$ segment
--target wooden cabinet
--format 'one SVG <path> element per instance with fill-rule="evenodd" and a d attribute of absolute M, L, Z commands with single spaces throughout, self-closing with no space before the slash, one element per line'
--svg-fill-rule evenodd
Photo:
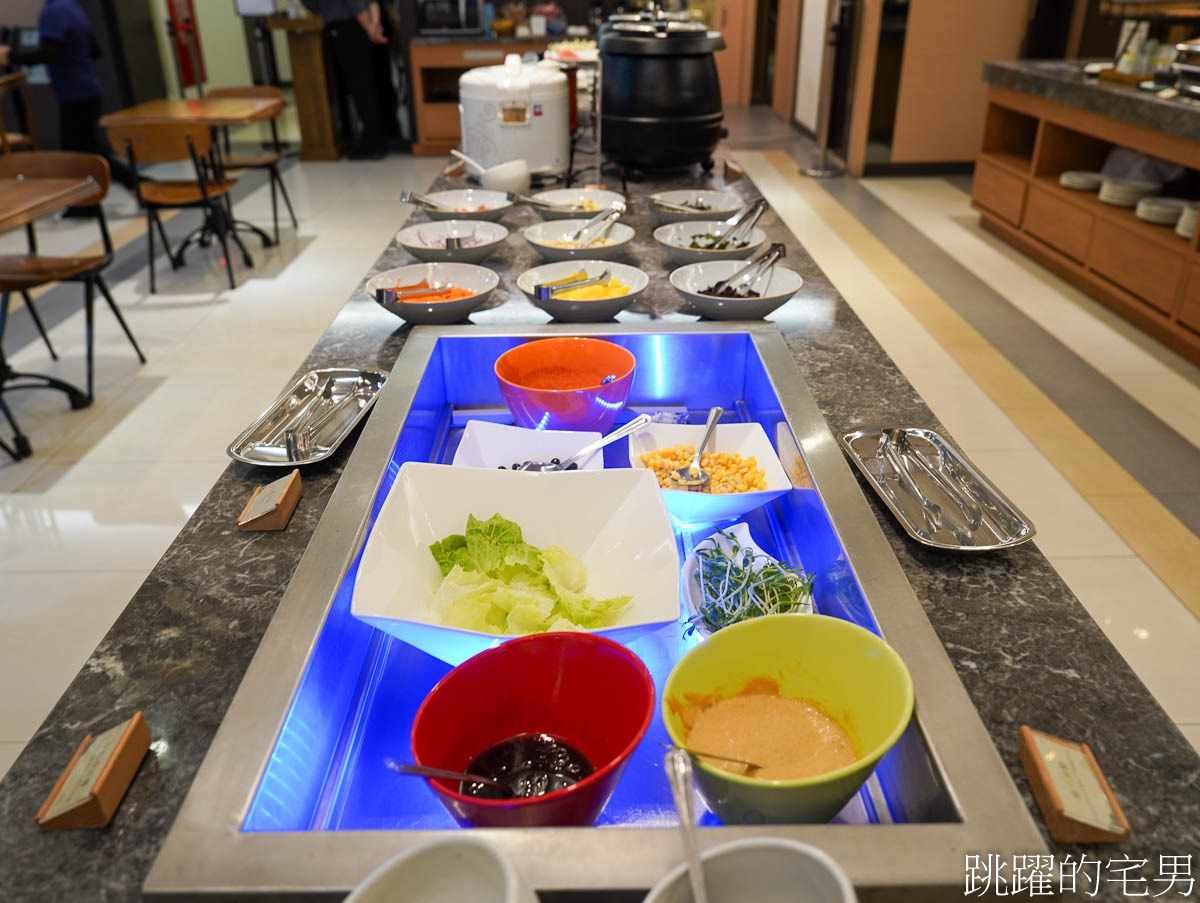
<path fill-rule="evenodd" d="M 1020 223 L 1025 202 L 1026 184 L 1022 178 L 982 157 L 976 163 L 973 192 L 973 198 L 977 203 L 1015 225 Z"/>
<path fill-rule="evenodd" d="M 1181 323 L 1200 334 L 1200 265 L 1192 264 L 1189 273 L 1178 316 Z"/>
<path fill-rule="evenodd" d="M 1171 313 L 1184 269 L 1182 257 L 1111 223 L 1100 220 L 1095 226 L 1088 265 L 1096 272 L 1147 302 L 1165 314 Z"/>
<path fill-rule="evenodd" d="M 1059 199 L 1035 186 L 1030 189 L 1022 224 L 1026 231 L 1077 261 L 1084 262 L 1087 258 L 1093 223 L 1092 215 L 1067 202 Z"/>
<path fill-rule="evenodd" d="M 989 87 L 989 102 L 972 192 L 973 206 L 981 213 L 981 225 L 1188 359 L 1200 364 L 1200 238 L 1182 238 L 1171 227 L 1140 220 L 1133 209 L 1105 204 L 1095 192 L 1069 190 L 1059 185 L 1059 176 L 1067 170 L 1098 170 L 1114 146 L 1127 148 L 1200 171 L 1200 143 L 995 85 Z"/>

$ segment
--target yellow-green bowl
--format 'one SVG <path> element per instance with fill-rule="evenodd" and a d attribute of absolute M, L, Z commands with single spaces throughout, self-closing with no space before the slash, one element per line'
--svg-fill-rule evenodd
<path fill-rule="evenodd" d="M 899 738 L 911 719 L 914 695 L 910 674 L 898 654 L 878 636 L 845 620 L 819 615 L 782 614 L 759 617 L 721 629 L 688 652 L 670 673 L 663 692 L 662 712 L 668 734 L 676 745 L 686 745 L 686 730 L 680 710 L 691 696 L 723 698 L 737 694 L 751 680 L 765 677 L 778 682 L 781 695 L 813 702 L 845 728 L 859 757 L 853 764 L 815 777 L 775 781 L 737 775 L 698 761 L 694 770 L 695 781 L 707 805 L 727 824 L 784 823 L 825 823 L 832 819 L 862 786 L 884 754 Z"/>

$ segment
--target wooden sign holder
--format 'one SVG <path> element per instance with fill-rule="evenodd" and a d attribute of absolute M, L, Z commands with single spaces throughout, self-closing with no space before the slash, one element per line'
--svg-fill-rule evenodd
<path fill-rule="evenodd" d="M 142 712 L 138 710 L 130 720 L 96 736 L 89 734 L 80 745 L 35 817 L 39 826 L 47 830 L 105 827 L 111 820 L 149 747 L 150 734 Z"/>
<path fill-rule="evenodd" d="M 269 484 L 257 486 L 238 518 L 237 524 L 239 529 L 245 531 L 276 531 L 285 529 L 297 505 L 302 492 L 302 485 L 299 470 L 295 468 L 290 474 Z"/>
<path fill-rule="evenodd" d="M 1106 843 L 1123 841 L 1130 836 L 1130 827 L 1089 747 L 1034 730 L 1023 724 L 1020 729 L 1019 757 L 1029 779 L 1035 797 L 1053 839 L 1062 843 Z"/>

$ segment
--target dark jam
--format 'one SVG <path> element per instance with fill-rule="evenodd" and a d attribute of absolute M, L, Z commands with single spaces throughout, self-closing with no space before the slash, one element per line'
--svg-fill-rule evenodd
<path fill-rule="evenodd" d="M 465 770 L 469 773 L 493 779 L 509 787 L 515 796 L 520 798 L 537 797 L 568 787 L 589 776 L 595 770 L 583 754 L 565 742 L 548 734 L 520 734 L 493 745 L 474 757 Z M 500 789 L 483 784 L 463 781 L 460 785 L 460 792 L 466 795 L 490 799 L 508 799 Z"/>

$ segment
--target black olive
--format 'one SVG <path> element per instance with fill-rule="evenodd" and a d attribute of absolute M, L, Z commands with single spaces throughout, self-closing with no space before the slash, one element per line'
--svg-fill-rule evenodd
<path fill-rule="evenodd" d="M 557 465 L 561 463 L 560 459 L 557 457 L 552 457 L 550 463 L 556 465 Z"/>
<path fill-rule="evenodd" d="M 578 469 L 578 463 L 572 462 L 564 469 L 568 471 Z"/>

